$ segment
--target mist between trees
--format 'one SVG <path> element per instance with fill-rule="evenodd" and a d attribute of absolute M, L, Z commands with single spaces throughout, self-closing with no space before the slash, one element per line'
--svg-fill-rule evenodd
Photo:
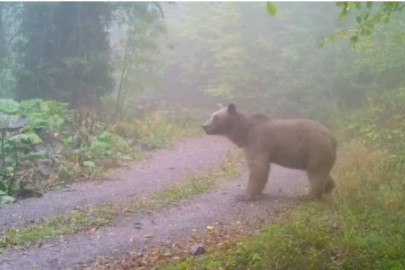
<path fill-rule="evenodd" d="M 355 16 L 348 16 L 342 23 L 338 23 L 340 8 L 335 2 L 321 3 L 277 3 L 277 16 L 271 17 L 267 14 L 264 2 L 256 3 L 156 3 L 119 3 L 115 2 L 93 3 L 78 2 L 22 3 L 3 2 L 0 6 L 1 22 L 1 96 L 18 100 L 35 98 L 50 99 L 68 103 L 73 107 L 85 107 L 122 115 L 123 108 L 132 109 L 137 102 L 144 102 L 143 98 L 150 100 L 165 100 L 170 104 L 175 102 L 184 106 L 207 106 L 214 101 L 235 100 L 247 107 L 260 108 L 291 116 L 299 115 L 327 120 L 338 111 L 352 109 L 362 103 L 369 92 L 398 88 L 403 84 L 401 47 L 403 39 L 392 40 L 396 34 L 401 34 L 404 21 L 397 15 L 388 26 L 377 24 L 369 36 L 361 39 L 355 50 L 347 40 L 327 43 L 321 50 L 317 45 L 318 39 L 351 26 Z M 359 12 L 363 14 L 366 8 L 364 3 Z"/>

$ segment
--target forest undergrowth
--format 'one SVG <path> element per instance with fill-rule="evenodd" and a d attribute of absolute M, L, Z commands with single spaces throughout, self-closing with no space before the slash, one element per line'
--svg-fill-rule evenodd
<path fill-rule="evenodd" d="M 43 192 L 68 185 L 75 181 L 82 181 L 94 178 L 111 169 L 119 167 L 143 158 L 153 150 L 168 146 L 174 139 L 193 135 L 197 133 L 196 124 L 199 119 L 196 113 L 191 114 L 187 111 L 166 111 L 158 110 L 149 112 L 137 118 L 130 118 L 119 121 L 104 120 L 94 114 L 79 114 L 73 110 L 69 109 L 67 104 L 54 101 L 44 101 L 40 99 L 35 99 L 19 102 L 9 99 L 0 99 L 1 158 L 0 193 L 0 204 L 11 203 L 20 197 L 41 196 Z"/>

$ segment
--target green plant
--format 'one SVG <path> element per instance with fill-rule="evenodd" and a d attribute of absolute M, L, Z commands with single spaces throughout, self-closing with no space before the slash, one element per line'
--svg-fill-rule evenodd
<path fill-rule="evenodd" d="M 132 161 L 143 157 L 142 150 L 149 150 L 165 146 L 172 140 L 180 136 L 188 135 L 195 125 L 193 118 L 187 117 L 187 113 L 179 114 L 160 112 L 155 112 L 133 121 L 120 122 L 115 125 L 111 125 L 107 122 L 101 122 L 94 118 L 90 119 L 82 119 L 80 127 L 74 120 L 74 111 L 68 108 L 66 104 L 54 101 L 44 101 L 40 99 L 26 100 L 19 103 L 13 100 L 0 99 L 1 108 L 0 123 L 0 129 L 2 136 L 2 161 L 0 190 L 10 196 L 28 188 L 38 190 L 43 190 L 67 184 L 75 180 L 79 176 L 93 176 L 101 172 L 120 165 L 120 162 Z M 117 135 L 118 131 L 124 136 Z"/>
<path fill-rule="evenodd" d="M 405 88 L 403 87 L 380 93 L 382 92 L 374 92 L 368 95 L 366 104 L 358 113 L 353 115 L 350 120 L 349 129 L 356 134 L 361 133 L 365 133 L 359 140 L 369 146 L 375 146 L 381 148 L 387 148 L 400 158 L 402 165 L 405 160 L 405 129 L 404 125 L 405 117 L 405 111 L 403 104 L 405 101 Z"/>
<path fill-rule="evenodd" d="M 12 193 L 14 186 L 14 181 L 7 181 L 10 175 L 11 170 L 8 164 L 11 160 L 6 157 L 6 150 L 8 150 L 9 144 L 18 143 L 18 138 L 14 137 L 14 140 L 9 141 L 9 138 L 6 142 L 6 137 L 9 132 L 13 132 L 23 128 L 27 121 L 23 118 L 13 117 L 8 115 L 0 114 L 0 122 L 1 144 L 1 154 L 0 177 L 0 204 L 13 202 L 15 200 L 10 196 L 8 196 Z M 2 111 L 10 114 L 16 112 L 16 103 L 10 100 L 0 100 L 0 102 L 3 106 Z M 30 138 L 34 140 L 36 138 Z M 13 137 L 10 138 L 13 139 Z"/>
<path fill-rule="evenodd" d="M 48 161 L 50 153 L 44 147 L 46 143 L 42 139 L 37 133 L 42 131 L 50 132 L 61 131 L 66 125 L 70 116 L 65 105 L 54 101 L 28 100 L 19 103 L 13 100 L 5 99 L 0 100 L 1 107 L 0 124 L 0 131 L 2 136 L 1 147 L 1 152 L 2 160 L 1 167 L 0 190 L 8 196 L 20 193 L 28 187 L 36 189 L 41 189 L 42 183 L 41 184 L 40 166 L 41 160 L 43 165 L 47 163 L 49 167 L 54 161 Z M 2 199 L 6 198 L 3 193 Z M 8 197 L 7 202 L 11 201 Z"/>
<path fill-rule="evenodd" d="M 22 110 L 19 112 L 23 115 L 27 115 L 29 123 L 29 128 L 36 130 L 40 129 L 44 129 L 50 131 L 57 131 L 64 127 L 67 123 L 72 122 L 73 118 L 72 112 L 67 109 L 68 104 L 56 102 L 57 101 L 42 101 L 37 99 L 30 102 L 21 103 Z"/>
<path fill-rule="evenodd" d="M 190 117 L 196 112 L 185 112 L 176 114 L 163 111 L 156 111 L 143 118 L 133 121 L 134 129 L 136 129 L 138 139 L 148 144 L 150 148 L 159 148 L 165 146 L 176 137 L 185 136 L 196 133 L 196 127 L 200 127 L 197 123 L 198 117 Z"/>

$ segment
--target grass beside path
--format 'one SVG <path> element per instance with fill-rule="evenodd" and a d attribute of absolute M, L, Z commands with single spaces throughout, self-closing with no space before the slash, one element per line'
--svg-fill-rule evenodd
<path fill-rule="evenodd" d="M 252 237 L 248 237 L 231 245 L 216 251 L 203 257 L 193 257 L 159 268 L 164 270 L 193 269 L 270 269 L 313 270 L 367 269 L 396 270 L 405 269 L 405 177 L 404 170 L 399 168 L 399 162 L 396 157 L 391 156 L 387 153 L 377 151 L 371 152 L 356 142 L 352 142 L 341 149 L 337 166 L 334 175 L 338 186 L 330 199 L 319 202 L 300 204 L 291 211 L 283 214 L 276 222 L 265 226 L 260 234 Z"/>

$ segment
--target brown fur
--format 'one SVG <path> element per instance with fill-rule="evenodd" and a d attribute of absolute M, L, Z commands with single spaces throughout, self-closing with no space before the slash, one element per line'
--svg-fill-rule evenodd
<path fill-rule="evenodd" d="M 268 181 L 270 164 L 274 163 L 289 168 L 307 171 L 310 187 L 308 198 L 321 198 L 324 193 L 329 193 L 334 189 L 335 184 L 330 174 L 335 162 L 337 143 L 332 133 L 325 127 L 319 123 L 308 119 L 272 119 L 262 114 L 254 114 L 248 118 L 244 115 L 236 111 L 236 106 L 231 103 L 227 108 L 221 106 L 202 127 L 209 134 L 225 136 L 243 150 L 250 174 L 246 192 L 247 199 L 251 200 L 263 191 Z"/>

